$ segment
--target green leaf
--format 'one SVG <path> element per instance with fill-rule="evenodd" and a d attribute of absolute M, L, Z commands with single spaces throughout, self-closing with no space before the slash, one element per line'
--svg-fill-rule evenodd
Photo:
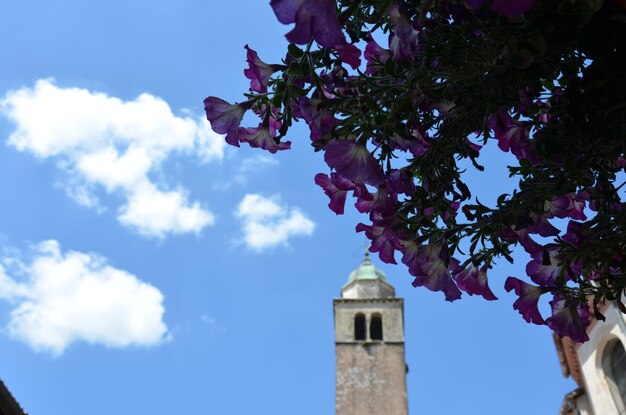
<path fill-rule="evenodd" d="M 302 57 L 304 54 L 304 53 L 297 45 L 293 44 L 289 44 L 288 47 L 288 52 L 294 59 L 298 59 Z"/>

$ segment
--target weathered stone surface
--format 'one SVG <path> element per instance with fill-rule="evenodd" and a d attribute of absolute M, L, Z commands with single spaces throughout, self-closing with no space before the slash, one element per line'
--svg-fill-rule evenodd
<path fill-rule="evenodd" d="M 380 342 L 364 342 L 353 344 L 336 344 L 336 415 L 404 415 L 408 414 L 406 391 L 406 370 L 403 343 L 391 344 Z"/>

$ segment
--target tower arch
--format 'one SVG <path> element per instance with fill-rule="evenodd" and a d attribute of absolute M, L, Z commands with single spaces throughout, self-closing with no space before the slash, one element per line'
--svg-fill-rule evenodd
<path fill-rule="evenodd" d="M 615 337 L 606 344 L 602 351 L 602 367 L 605 379 L 609 387 L 610 392 L 616 406 L 620 414 L 626 413 L 626 351 L 622 342 Z"/>

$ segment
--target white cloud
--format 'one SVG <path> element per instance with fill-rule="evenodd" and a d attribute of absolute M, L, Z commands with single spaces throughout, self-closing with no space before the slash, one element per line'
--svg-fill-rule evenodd
<path fill-rule="evenodd" d="M 27 292 L 25 287 L 17 283 L 6 275 L 5 269 L 0 263 L 0 299 L 12 301 L 21 296 L 24 296 Z"/>
<path fill-rule="evenodd" d="M 243 160 L 240 167 L 240 173 L 244 174 L 247 173 L 253 173 L 265 167 L 270 166 L 276 165 L 279 163 L 277 159 L 273 157 L 265 155 L 258 155 L 253 157 L 249 157 Z"/>
<path fill-rule="evenodd" d="M 120 222 L 136 229 L 140 234 L 148 236 L 155 235 L 161 235 L 167 232 L 177 233 L 192 232 L 198 232 L 201 228 L 200 224 L 214 224 L 214 218 L 212 214 L 206 211 L 196 202 L 189 204 L 184 189 L 165 192 L 158 190 L 152 183 L 145 181 L 135 188 L 126 205 L 121 209 L 118 218 Z"/>
<path fill-rule="evenodd" d="M 303 235 L 307 236 L 312 234 L 315 227 L 314 223 L 297 208 L 291 208 L 278 204 L 275 198 L 266 198 L 258 194 L 247 194 L 240 203 L 235 215 L 242 220 L 242 224 L 244 236 L 244 243 L 250 248 L 256 251 L 260 251 L 280 245 L 287 245 L 288 239 L 293 236 Z"/>
<path fill-rule="evenodd" d="M 0 299 L 4 299 L 15 305 L 10 315 L 7 331 L 11 337 L 23 341 L 35 350 L 59 355 L 72 343 L 80 341 L 115 348 L 131 346 L 151 346 L 159 344 L 168 339 L 168 330 L 162 319 L 164 313 L 163 296 L 159 290 L 126 271 L 111 267 L 102 256 L 71 251 L 62 254 L 58 241 L 50 240 L 38 245 L 32 263 L 19 265 L 25 278 L 18 280 L 6 275 L 5 268 L 0 265 Z M 9 258 L 2 261 L 8 266 L 15 267 L 16 258 Z"/>
<path fill-rule="evenodd" d="M 41 159 L 53 158 L 68 177 L 61 186 L 70 197 L 82 205 L 104 211 L 94 190 L 101 186 L 107 193 L 120 193 L 127 203 L 119 208 L 118 220 L 147 236 L 162 237 L 170 233 L 197 232 L 214 223 L 214 216 L 198 203 L 188 201 L 186 190 L 178 185 L 174 190 L 160 187 L 150 179 L 149 173 L 158 171 L 164 161 L 174 153 L 193 155 L 203 162 L 223 157 L 224 139 L 212 131 L 207 121 L 197 121 L 189 116 L 175 116 L 165 101 L 145 93 L 130 101 L 83 89 L 58 87 L 50 80 L 38 80 L 33 88 L 24 88 L 9 92 L 0 102 L 0 109 L 16 126 L 7 143 L 19 151 L 30 153 Z M 164 207 L 154 207 L 153 202 L 166 202 Z"/>

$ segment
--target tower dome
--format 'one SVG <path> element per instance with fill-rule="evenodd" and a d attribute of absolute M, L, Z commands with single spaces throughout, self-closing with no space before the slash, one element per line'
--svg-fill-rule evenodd
<path fill-rule="evenodd" d="M 385 274 L 374 266 L 369 256 L 369 252 L 366 252 L 363 260 L 360 266 L 350 273 L 348 281 L 343 287 L 341 291 L 342 298 L 386 298 L 395 296 L 395 290 L 387 281 Z"/>

